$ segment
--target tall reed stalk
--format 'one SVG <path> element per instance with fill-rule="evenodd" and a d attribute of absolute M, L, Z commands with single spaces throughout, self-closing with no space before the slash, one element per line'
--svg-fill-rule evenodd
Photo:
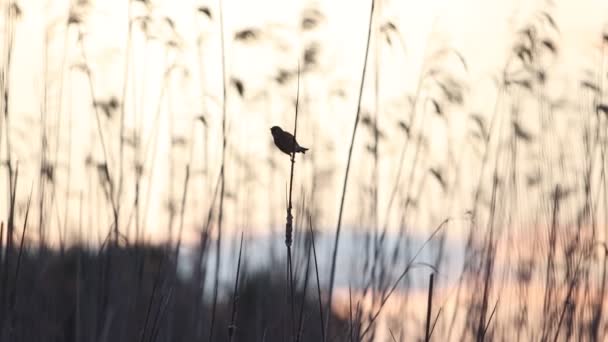
<path fill-rule="evenodd" d="M 222 149 L 221 153 L 220 182 L 218 225 L 216 243 L 215 275 L 211 322 L 209 336 L 209 341 L 213 340 L 219 287 L 219 272 L 221 264 L 221 247 L 222 229 L 224 210 L 225 184 L 226 149 L 227 145 L 227 134 L 226 130 L 227 116 L 227 106 L 226 73 L 225 45 L 224 30 L 223 1 L 219 0 L 219 23 L 221 51 L 222 99 Z"/>
<path fill-rule="evenodd" d="M 294 130 L 292 146 L 293 146 L 290 158 L 291 165 L 290 172 L 287 212 L 285 234 L 285 241 L 287 256 L 287 276 L 289 284 L 292 331 L 292 339 L 296 339 L 295 317 L 294 288 L 292 257 L 293 228 L 292 199 L 293 180 L 295 165 L 295 158 L 296 150 L 295 152 L 297 130 L 297 126 L 299 107 L 300 81 L 300 65 L 298 61 L 298 73 L 294 123 Z"/>
<path fill-rule="evenodd" d="M 361 104 L 367 69 L 367 63 L 369 51 L 373 21 L 375 0 L 371 0 L 371 5 L 368 26 L 365 52 L 357 103 L 357 107 L 350 145 L 349 147 L 347 161 L 346 165 L 338 215 L 338 219 L 332 254 L 330 276 L 328 302 L 326 308 L 326 312 L 325 333 L 328 334 L 331 324 L 331 317 L 330 312 L 333 300 L 333 291 L 335 279 L 336 265 L 342 222 L 342 217 L 343 213 L 352 156 L 361 110 Z"/>

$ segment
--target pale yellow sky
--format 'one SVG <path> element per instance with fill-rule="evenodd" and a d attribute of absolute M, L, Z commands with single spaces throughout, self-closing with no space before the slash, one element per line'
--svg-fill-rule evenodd
<path fill-rule="evenodd" d="M 317 3 L 326 17 L 317 33 L 297 34 L 300 11 L 314 2 L 228 0 L 224 2 L 227 73 L 243 80 L 247 91 L 243 101 L 231 87 L 228 97 L 229 149 L 227 190 L 238 197 L 227 201 L 227 227 L 267 233 L 269 223 L 281 225 L 284 211 L 272 209 L 283 206 L 288 172 L 288 160 L 270 148 L 269 127 L 276 124 L 292 129 L 293 111 L 289 98 L 296 92 L 293 82 L 281 88 L 268 82 L 279 68 L 295 69 L 299 52 L 307 42 L 318 41 L 321 47 L 319 69 L 303 79 L 302 95 L 310 100 L 302 108 L 298 133 L 300 142 L 312 150 L 298 165 L 295 188 L 310 191 L 313 159 L 317 170 L 330 170 L 331 177 L 318 190 L 318 205 L 322 208 L 319 225 L 334 229 L 347 149 L 354 120 L 357 91 L 362 65 L 369 6 L 369 1 L 340 0 Z M 495 0 L 421 1 L 381 1 L 377 19 L 394 21 L 407 48 L 404 53 L 397 44 L 382 47 L 380 69 L 381 127 L 389 138 L 381 143 L 379 210 L 382 223 L 397 167 L 403 137 L 395 122 L 405 119 L 404 94 L 412 95 L 424 60 L 435 51 L 447 48 L 458 50 L 467 61 L 468 73 L 459 67 L 453 54 L 436 62 L 442 64 L 464 83 L 469 93 L 464 106 L 452 109 L 447 121 L 432 115 L 424 125 L 429 143 L 421 169 L 447 164 L 449 151 L 462 152 L 457 147 L 466 144 L 465 135 L 470 124 L 467 114 L 477 112 L 490 116 L 496 94 L 492 79 L 499 76 L 514 40 L 514 33 L 533 17 L 544 2 Z M 145 45 L 140 29 L 133 34 L 132 67 L 126 101 L 128 128 L 142 124 L 144 141 L 150 141 L 150 153 L 144 187 L 151 197 L 145 224 L 147 235 L 157 238 L 165 234 L 169 171 L 169 132 L 189 140 L 194 133 L 192 168 L 202 170 L 202 133 L 192 119 L 204 111 L 210 127 L 210 174 L 192 178 L 185 230 L 191 232 L 205 215 L 211 185 L 219 169 L 221 113 L 221 76 L 218 24 L 206 21 L 193 10 L 202 3 L 195 1 L 152 1 L 151 16 L 157 20 L 151 31 L 163 39 L 171 36 L 171 29 L 159 19 L 167 15 L 175 24 L 182 50 L 168 52 L 157 40 Z M 23 16 L 17 24 L 11 81 L 11 135 L 21 167 L 20 200 L 24 201 L 31 183 L 37 179 L 40 123 L 40 111 L 43 106 L 43 84 L 44 36 L 48 28 L 48 112 L 50 123 L 61 117 L 59 164 L 67 165 L 66 145 L 72 140 L 70 183 L 70 211 L 77 213 L 79 192 L 87 192 L 87 172 L 82 162 L 94 143 L 94 158 L 100 158 L 95 119 L 90 104 L 87 79 L 81 72 L 64 70 L 62 83 L 62 61 L 65 55 L 67 65 L 82 63 L 75 27 L 64 33 L 69 1 L 21 1 Z M 601 31 L 607 23 L 608 3 L 594 0 L 560 2 L 548 8 L 561 29 L 556 37 L 561 52 L 553 67 L 555 81 L 550 88 L 554 95 L 575 94 L 583 70 L 600 66 Z M 122 97 L 123 72 L 125 59 L 127 7 L 124 1 L 96 1 L 86 14 L 84 42 L 98 98 Z M 371 160 L 364 150 L 371 136 L 360 126 L 347 204 L 346 226 L 358 226 L 362 197 L 371 172 Z M 433 199 L 440 189 L 429 180 L 425 188 L 429 198 L 419 208 L 427 217 L 411 222 L 426 231 L 449 215 L 461 215 L 469 204 L 465 201 L 456 206 Z M 160 95 L 160 82 L 167 67 L 174 62 L 188 69 L 188 77 L 174 73 L 160 113 L 157 132 L 154 119 Z M 95 229 L 106 230 L 110 222 L 110 209 L 85 196 L 85 212 L 95 213 Z M 263 37 L 258 45 L 231 41 L 234 32 L 250 27 L 277 32 Z M 174 199 L 179 199 L 190 146 L 175 154 Z M 372 53 L 363 104 L 368 112 L 373 106 L 374 58 Z M 470 174 L 478 165 L 471 163 L 463 167 L 459 197 L 470 198 Z M 203 36 L 204 91 L 210 96 L 202 102 L 196 41 Z M 116 118 L 104 127 L 106 137 L 117 136 Z M 345 99 L 329 98 L 328 94 L 339 85 L 345 90 Z M 67 169 L 57 171 L 57 182 L 66 189 Z M 140 2 L 132 5 L 132 17 L 147 13 Z M 278 162 L 278 169 L 272 174 L 267 166 L 269 156 Z M 249 177 L 237 159 L 245 159 L 254 175 Z M 62 202 L 52 215 L 64 220 Z M 1 198 L 0 217 L 5 217 L 6 203 Z M 217 3 L 207 5 L 217 19 Z M 75 225 L 78 216 L 72 213 L 68 219 Z M 117 145 L 109 146 L 116 160 Z M 6 148 L 2 142 L 0 153 L 4 159 Z M 72 131 L 66 126 L 71 112 Z M 131 186 L 125 198 L 133 198 Z M 471 156 L 462 156 L 463 160 L 476 160 Z M 167 100 L 172 108 L 170 119 Z M 63 86 L 63 100 L 58 98 Z M 407 165 L 403 178 L 410 172 Z M 406 165 L 414 156 L 408 155 Z"/>

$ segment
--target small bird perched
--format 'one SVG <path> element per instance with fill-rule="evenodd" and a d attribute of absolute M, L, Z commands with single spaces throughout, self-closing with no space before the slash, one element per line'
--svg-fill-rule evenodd
<path fill-rule="evenodd" d="M 294 137 L 291 133 L 284 131 L 278 126 L 274 126 L 270 129 L 271 131 L 275 145 L 283 152 L 286 154 L 291 155 L 292 151 L 304 153 L 309 149 L 301 146 L 295 140 L 295 147 L 294 144 Z"/>

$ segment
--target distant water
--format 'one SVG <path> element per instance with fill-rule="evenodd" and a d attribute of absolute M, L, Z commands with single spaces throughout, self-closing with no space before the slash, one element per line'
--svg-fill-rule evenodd
<path fill-rule="evenodd" d="M 370 277 L 371 266 L 367 266 L 367 273 L 362 272 L 366 267 L 366 259 L 370 260 L 374 257 L 373 244 L 374 237 L 370 234 L 349 232 L 346 228 L 340 239 L 337 260 L 335 288 L 361 288 Z M 257 236 L 245 241 L 242 259 L 242 267 L 249 273 L 259 270 L 274 268 L 278 272 L 285 272 L 286 249 L 283 234 Z M 416 253 L 428 238 L 421 235 L 411 235 L 407 243 L 395 234 L 387 234 L 379 249 L 376 263 L 378 272 L 382 269 L 379 265 L 384 265 L 387 280 L 390 285 L 401 275 Z M 438 250 L 438 242 L 437 237 L 425 246 L 415 260 L 410 271 L 409 288 L 426 288 L 429 274 L 432 270 L 429 265 L 434 265 Z M 452 285 L 461 273 L 464 259 L 464 241 L 445 241 L 444 258 L 448 262 L 441 267 L 437 278 L 445 284 Z M 238 257 L 238 241 L 233 238 L 222 240 L 220 273 L 220 286 L 223 291 L 230 288 L 234 281 Z M 321 286 L 328 286 L 332 252 L 335 235 L 326 233 L 318 233 L 315 243 Z M 184 246 L 180 251 L 179 266 L 182 276 L 189 276 L 194 269 L 195 251 L 194 246 Z M 305 270 L 305 246 L 298 239 L 292 249 L 295 272 L 303 277 Z M 209 247 L 208 268 L 206 287 L 210 289 L 213 285 L 213 275 L 215 271 L 216 248 L 214 240 Z M 393 264 L 394 248 L 399 243 L 399 251 Z M 315 270 L 311 253 L 311 271 Z M 399 286 L 405 287 L 403 280 Z"/>

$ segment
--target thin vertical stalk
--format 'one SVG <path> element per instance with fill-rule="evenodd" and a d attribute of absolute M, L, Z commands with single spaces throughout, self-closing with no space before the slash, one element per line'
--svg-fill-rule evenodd
<path fill-rule="evenodd" d="M 180 220 L 178 229 L 178 233 L 176 245 L 175 250 L 175 259 L 177 259 L 181 245 L 183 231 L 185 211 L 187 200 L 188 188 L 190 176 L 190 163 L 186 167 L 186 172 L 182 194 L 180 209 Z"/>
<path fill-rule="evenodd" d="M 117 245 L 119 237 L 119 232 L 118 211 L 114 196 L 115 193 L 113 179 L 110 169 L 110 161 L 105 140 L 98 106 L 95 105 L 96 97 L 91 71 L 88 67 L 89 64 L 84 44 L 83 39 L 79 39 L 82 56 L 87 66 L 86 72 L 91 99 L 94 110 L 97 125 L 97 129 L 104 159 L 103 169 L 108 185 L 108 196 L 113 212 L 113 237 L 114 235 L 113 243 Z"/>
<path fill-rule="evenodd" d="M 299 108 L 300 78 L 300 66 L 298 61 L 298 76 L 295 108 L 294 131 L 291 156 L 290 160 L 291 164 L 289 186 L 288 201 L 285 236 L 285 241 L 287 256 L 287 271 L 290 293 L 291 320 L 292 326 L 292 339 L 296 339 L 295 316 L 294 289 L 292 257 L 291 249 L 293 240 L 293 226 L 292 203 L 292 198 L 293 180 L 295 165 L 295 156 L 296 152 L 295 148 L 296 144 L 297 124 Z"/>
<path fill-rule="evenodd" d="M 120 117 L 119 140 L 119 178 L 117 188 L 118 186 L 116 202 L 120 203 L 124 180 L 124 149 L 126 118 L 126 106 L 125 104 L 127 96 L 131 51 L 132 30 L 131 11 L 131 1 L 127 1 L 127 29 L 125 61 L 124 60 L 123 80 L 122 99 L 120 102 Z M 117 209 L 118 211 L 118 215 L 120 218 L 120 204 Z"/>
<path fill-rule="evenodd" d="M 220 179 L 219 209 L 218 218 L 218 234 L 216 238 L 216 253 L 215 268 L 214 291 L 213 297 L 211 322 L 209 336 L 209 340 L 213 341 L 214 328 L 216 315 L 219 281 L 219 271 L 221 264 L 221 242 L 224 206 L 225 184 L 225 175 L 226 153 L 227 142 L 226 133 L 227 96 L 226 85 L 226 70 L 224 29 L 223 8 L 223 2 L 219 1 L 219 15 L 221 54 L 222 86 L 222 147 L 221 156 Z"/>
<path fill-rule="evenodd" d="M 13 285 L 11 291 L 9 295 L 8 312 L 8 330 L 9 340 L 13 340 L 14 324 L 15 322 L 14 317 L 14 313 L 16 305 L 16 300 L 18 284 L 19 276 L 24 248 L 24 243 L 30 209 L 33 187 L 32 185 L 28 199 L 25 214 L 19 249 L 17 260 L 15 273 L 13 281 Z M 8 271 L 8 269 L 4 271 Z"/>
<path fill-rule="evenodd" d="M 429 279 L 429 284 L 427 302 L 426 324 L 425 329 L 425 341 L 428 342 L 430 341 L 430 333 L 431 329 L 430 321 L 431 323 L 432 303 L 433 292 L 434 278 L 434 273 L 431 273 Z"/>
<path fill-rule="evenodd" d="M 326 313 L 325 332 L 328 333 L 331 325 L 331 317 L 329 314 L 332 306 L 333 290 L 335 280 L 336 262 L 338 250 L 345 199 L 352 156 L 361 110 L 361 103 L 364 86 L 367 67 L 367 63 L 369 52 L 370 42 L 373 19 L 375 0 L 372 0 L 369 18 L 367 37 L 366 48 L 365 52 L 358 99 L 356 115 L 350 144 L 345 172 L 337 224 L 332 256 L 330 276 L 328 303 L 326 309 Z"/>
<path fill-rule="evenodd" d="M 300 307 L 298 318 L 298 328 L 296 338 L 296 342 L 302 341 L 303 326 L 304 322 L 304 309 L 305 307 L 308 288 L 310 272 L 310 268 L 311 244 L 308 244 L 307 248 L 306 261 L 306 268 L 303 283 L 302 297 L 303 297 Z"/>
<path fill-rule="evenodd" d="M 377 260 L 379 256 L 380 248 L 378 218 L 379 168 L 379 156 L 378 152 L 379 138 L 378 120 L 380 113 L 380 69 L 381 47 L 382 43 L 380 25 L 378 21 L 375 22 L 374 61 L 374 111 L 372 127 L 373 131 L 373 139 L 372 152 L 373 158 L 371 182 L 371 204 L 370 208 L 371 212 L 371 226 L 373 230 L 373 243 L 374 257 L 372 263 L 371 281 L 373 287 L 376 276 Z M 381 14 L 381 1 L 377 0 L 377 11 Z"/>
<path fill-rule="evenodd" d="M 5 322 L 7 305 L 10 271 L 11 260 L 13 256 L 14 234 L 14 219 L 15 213 L 16 191 L 19 172 L 19 168 L 17 164 L 13 183 L 10 188 L 12 189 L 10 196 L 8 219 L 6 230 L 6 245 L 4 249 L 4 257 L 1 277 L 0 290 L 0 329 L 3 329 Z"/>
<path fill-rule="evenodd" d="M 6 36 L 4 50 L 5 52 L 3 69 L 0 75 L 0 81 L 2 88 L 3 114 L 4 120 L 6 147 L 6 154 L 8 177 L 8 194 L 7 192 L 8 203 L 10 203 L 11 199 L 13 180 L 14 174 L 12 162 L 12 152 L 10 135 L 9 106 L 10 76 L 13 46 L 15 31 L 15 19 L 12 17 L 14 1 L 9 0 L 5 10 L 7 14 L 4 31 Z M 0 138 L 2 133 L 2 128 L 0 125 Z"/>
<path fill-rule="evenodd" d="M 315 238 L 313 229 L 312 224 L 312 219 L 309 215 L 309 228 L 311 235 L 311 245 L 313 253 L 317 286 L 317 291 L 319 307 L 320 321 L 320 325 L 322 337 L 322 342 L 326 342 L 325 326 L 323 316 L 323 306 L 321 294 L 321 289 L 319 277 L 319 273 L 315 243 Z"/>
<path fill-rule="evenodd" d="M 239 252 L 238 259 L 236 277 L 234 287 L 234 291 L 232 305 L 231 321 L 228 327 L 228 341 L 231 342 L 233 341 L 234 333 L 236 329 L 236 322 L 237 306 L 239 298 L 239 290 L 238 285 L 239 287 L 239 282 L 241 263 L 241 259 L 243 247 L 243 239 L 244 235 L 241 233 Z"/>

